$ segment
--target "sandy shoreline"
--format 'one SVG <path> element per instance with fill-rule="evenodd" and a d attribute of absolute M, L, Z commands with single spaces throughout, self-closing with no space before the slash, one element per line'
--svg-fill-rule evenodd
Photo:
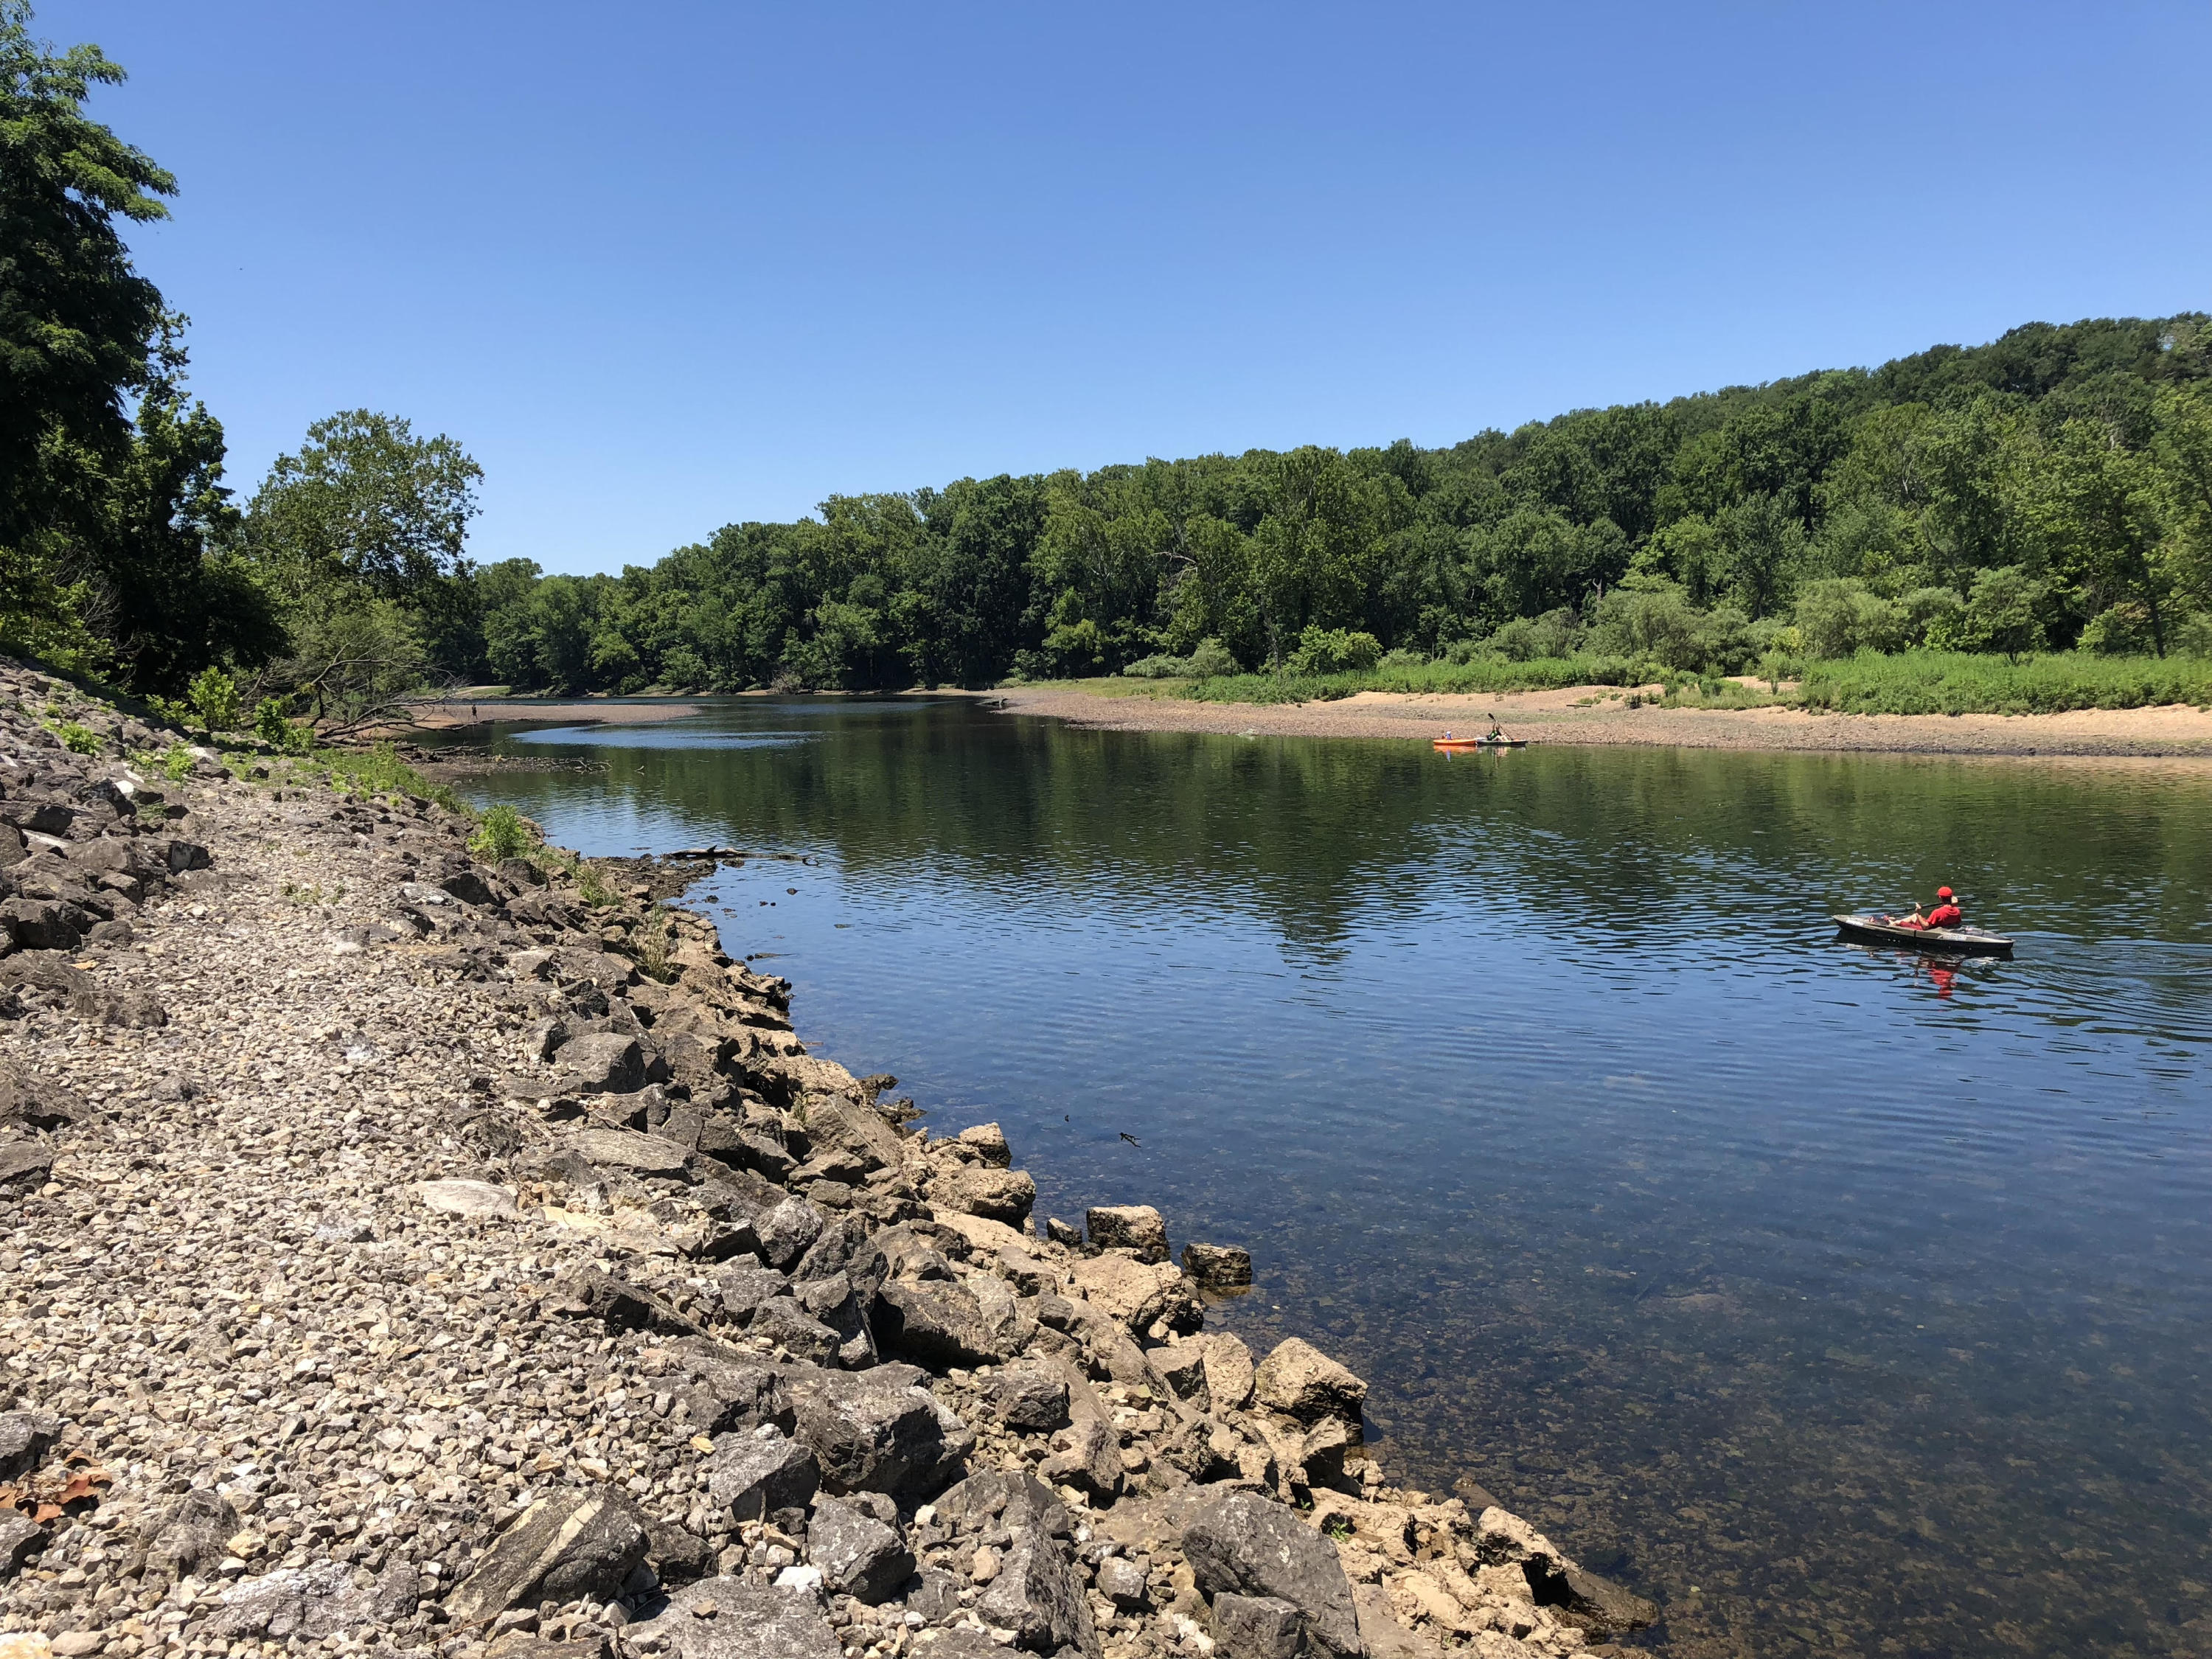
<path fill-rule="evenodd" d="M 596 698 L 553 699 L 486 697 L 410 706 L 410 720 L 380 729 L 377 735 L 390 736 L 412 730 L 452 730 L 499 722 L 591 723 L 615 725 L 651 724 L 699 714 L 703 707 L 699 702 L 678 698 L 627 701 Z"/>
<path fill-rule="evenodd" d="M 1111 729 L 1378 738 L 1418 743 L 1450 730 L 1465 736 L 1483 731 L 1492 714 L 1514 735 L 1550 744 L 1668 746 L 1692 748 L 1989 756 L 2168 758 L 2212 763 L 2212 712 L 2184 706 L 2032 715 L 1847 715 L 1776 708 L 1730 710 L 1626 707 L 1618 699 L 1579 706 L 1611 689 L 1593 687 L 1509 694 L 1461 695 L 1364 692 L 1336 702 L 1279 705 L 1211 703 L 1147 696 L 1110 696 L 1062 687 L 1035 684 L 994 693 L 995 706 L 1010 714 L 1052 716 L 1080 725 Z"/>

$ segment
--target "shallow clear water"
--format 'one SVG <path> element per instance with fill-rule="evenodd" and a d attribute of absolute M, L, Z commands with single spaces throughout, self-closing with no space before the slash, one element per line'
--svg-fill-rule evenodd
<path fill-rule="evenodd" d="M 606 772 L 494 775 L 469 793 L 517 803 L 562 842 L 601 854 L 720 842 L 812 860 L 757 860 L 696 891 L 732 949 L 794 981 L 801 1033 L 858 1072 L 893 1071 L 941 1130 L 997 1119 L 1057 1215 L 1097 1202 L 1156 1202 L 1176 1237 L 1247 1243 L 1261 1283 L 1217 1317 L 1256 1342 L 1304 1333 L 1373 1380 L 1369 1428 L 1393 1472 L 1439 1489 L 1476 1480 L 1594 1565 L 1663 1601 L 1674 1653 L 2210 1654 L 2212 1110 L 2212 777 L 2185 771 L 1855 757 L 1569 749 L 1445 758 L 1410 745 L 1091 732 L 988 714 L 968 703 L 750 702 L 668 726 L 506 734 L 503 745 L 603 759 Z M 2017 938 L 2018 958 L 1956 969 L 1836 943 L 1827 914 L 1928 894 L 1948 880 L 1978 921 Z"/>

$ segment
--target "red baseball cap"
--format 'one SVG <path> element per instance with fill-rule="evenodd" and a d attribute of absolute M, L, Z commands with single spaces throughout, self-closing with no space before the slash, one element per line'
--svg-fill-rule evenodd
<path fill-rule="evenodd" d="M 1937 897 L 1948 900 L 1954 896 L 1953 890 L 1947 886 L 1938 888 Z"/>

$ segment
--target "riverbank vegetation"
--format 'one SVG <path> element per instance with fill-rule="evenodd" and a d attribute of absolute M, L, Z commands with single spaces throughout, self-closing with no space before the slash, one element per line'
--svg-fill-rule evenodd
<path fill-rule="evenodd" d="M 741 522 L 617 576 L 546 575 L 527 558 L 477 564 L 465 548 L 482 472 L 457 441 L 365 409 L 318 422 L 241 506 L 224 478 L 222 425 L 185 391 L 185 323 L 132 266 L 122 230 L 163 217 L 176 181 L 82 108 L 121 71 L 89 46 L 59 52 L 33 40 L 24 0 L 0 0 L 0 231 L 14 257 L 0 267 L 0 646 L 281 737 L 287 721 L 327 738 L 363 729 L 429 686 L 497 683 L 524 691 L 870 690 L 1125 674 L 1203 697 L 1302 698 L 1357 689 L 1500 690 L 1538 686 L 1797 679 L 1819 707 L 1945 707 L 1978 696 L 2069 708 L 2171 691 L 2201 702 L 2212 644 L 2212 319 L 2202 313 L 2018 327 L 1995 342 L 1653 403 L 1580 410 L 1448 446 L 1247 452 L 832 498 L 797 523 Z"/>

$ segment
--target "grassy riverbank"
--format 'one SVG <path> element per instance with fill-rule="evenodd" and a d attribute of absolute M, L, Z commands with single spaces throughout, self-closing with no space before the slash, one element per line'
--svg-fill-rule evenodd
<path fill-rule="evenodd" d="M 1363 693 L 1456 696 L 1552 691 L 1574 687 L 1660 688 L 1666 706 L 1742 708 L 1775 706 L 1840 713 L 1915 714 L 2021 714 L 2183 705 L 2212 708 L 2212 659 L 2196 657 L 2101 656 L 2085 653 L 2045 653 L 2014 663 L 1988 654 L 1912 651 L 1810 662 L 1796 678 L 1762 687 L 1739 680 L 1689 674 L 1620 657 L 1588 656 L 1417 664 L 1326 675 L 1241 674 L 1196 679 L 1095 680 L 1066 683 L 1066 689 L 1104 696 L 1167 697 L 1206 702 L 1263 705 L 1333 702 Z"/>

